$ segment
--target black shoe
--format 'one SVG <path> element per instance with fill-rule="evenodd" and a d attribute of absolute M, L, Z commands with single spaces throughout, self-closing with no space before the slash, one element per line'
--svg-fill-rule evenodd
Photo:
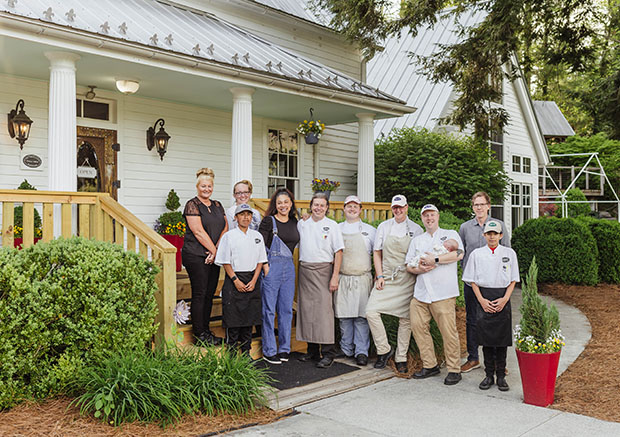
<path fill-rule="evenodd" d="M 377 359 L 374 365 L 374 368 L 378 369 L 382 369 L 386 367 L 387 361 L 394 355 L 395 351 L 392 347 L 388 353 L 378 355 Z"/>
<path fill-rule="evenodd" d="M 278 356 L 281 362 L 288 362 L 290 358 L 290 353 L 284 352 L 282 352 L 278 354 Z"/>
<path fill-rule="evenodd" d="M 320 360 L 320 356 L 312 353 L 308 353 L 301 355 L 298 359 L 298 360 L 303 362 L 314 361 L 318 361 Z"/>
<path fill-rule="evenodd" d="M 333 363 L 334 359 L 330 356 L 325 356 L 317 363 L 316 367 L 319 368 L 326 368 L 330 367 Z"/>
<path fill-rule="evenodd" d="M 264 361 L 268 362 L 268 363 L 276 365 L 280 365 L 281 363 L 281 358 L 276 355 L 272 356 L 263 356 Z"/>
<path fill-rule="evenodd" d="M 461 372 L 449 372 L 444 380 L 444 384 L 447 385 L 454 385 L 461 381 L 462 377 L 460 373 Z"/>
<path fill-rule="evenodd" d="M 502 391 L 508 391 L 509 389 L 509 387 L 504 377 L 497 377 L 497 385 L 499 390 Z"/>
<path fill-rule="evenodd" d="M 355 357 L 355 361 L 357 365 L 362 366 L 366 366 L 368 363 L 368 359 L 367 355 L 364 354 L 360 354 Z"/>
<path fill-rule="evenodd" d="M 337 347 L 334 351 L 334 353 L 330 356 L 334 359 L 344 358 L 348 356 L 342 351 L 343 350 L 339 347 Z"/>
<path fill-rule="evenodd" d="M 433 376 L 438 375 L 440 372 L 439 366 L 436 366 L 432 368 L 423 368 L 419 371 L 414 373 L 413 376 L 414 379 L 424 379 Z"/>
<path fill-rule="evenodd" d="M 479 385 L 479 389 L 483 390 L 487 390 L 494 384 L 494 380 L 492 376 L 486 376 L 483 380 Z M 499 378 L 498 381 L 499 383 Z"/>
<path fill-rule="evenodd" d="M 223 339 L 215 336 L 209 331 L 206 331 L 195 337 L 195 345 L 203 347 L 214 346 L 218 346 L 222 344 Z"/>
<path fill-rule="evenodd" d="M 397 362 L 396 364 L 396 368 L 399 373 L 404 374 L 408 372 L 407 362 Z"/>

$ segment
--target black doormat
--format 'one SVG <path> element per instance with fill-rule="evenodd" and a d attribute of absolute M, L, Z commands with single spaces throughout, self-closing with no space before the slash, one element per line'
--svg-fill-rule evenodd
<path fill-rule="evenodd" d="M 316 362 L 312 361 L 306 362 L 301 362 L 297 358 L 303 354 L 297 353 L 292 353 L 288 362 L 284 362 L 279 365 L 273 365 L 261 359 L 255 362 L 256 367 L 268 368 L 268 373 L 274 380 L 270 385 L 275 388 L 281 390 L 307 385 L 322 380 L 354 371 L 360 368 L 335 361 L 330 367 L 324 369 L 316 367 Z"/>

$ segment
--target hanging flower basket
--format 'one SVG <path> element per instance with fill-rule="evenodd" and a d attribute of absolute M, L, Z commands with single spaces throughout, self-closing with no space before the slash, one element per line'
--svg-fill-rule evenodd
<path fill-rule="evenodd" d="M 317 144 L 319 140 L 318 134 L 314 133 L 315 132 L 311 132 L 305 135 L 305 140 L 306 144 Z"/>
<path fill-rule="evenodd" d="M 324 123 L 319 120 L 315 121 L 311 119 L 309 120 L 305 120 L 297 126 L 297 132 L 298 132 L 305 136 L 305 140 L 307 144 L 316 144 L 319 140 L 325 127 Z M 312 118 L 313 109 L 311 108 L 310 112 Z"/>

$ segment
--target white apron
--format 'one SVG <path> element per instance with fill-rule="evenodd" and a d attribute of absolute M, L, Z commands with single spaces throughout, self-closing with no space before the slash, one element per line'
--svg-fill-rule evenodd
<path fill-rule="evenodd" d="M 361 233 L 361 224 L 360 226 L 360 233 L 352 234 L 343 234 L 344 243 L 345 245 L 339 278 L 339 285 L 338 289 L 334 294 L 334 309 L 335 317 L 340 318 L 344 318 L 365 317 L 366 311 L 366 306 L 372 285 L 371 262 L 370 255 L 368 255 L 364 239 Z"/>
<path fill-rule="evenodd" d="M 383 272 L 385 284 L 383 290 L 377 290 L 376 285 L 372 290 L 371 294 L 366 307 L 367 312 L 375 312 L 392 315 L 401 318 L 409 319 L 410 315 L 410 302 L 413 296 L 414 287 L 416 276 L 406 271 L 405 260 L 409 245 L 412 238 L 408 232 L 402 237 L 388 236 L 383 246 L 382 257 Z"/>

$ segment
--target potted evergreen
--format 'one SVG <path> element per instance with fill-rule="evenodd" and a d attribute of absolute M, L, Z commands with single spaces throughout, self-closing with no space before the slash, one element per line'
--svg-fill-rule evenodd
<path fill-rule="evenodd" d="M 168 211 L 164 213 L 156 220 L 154 230 L 177 248 L 176 259 L 176 271 L 181 271 L 182 267 L 181 250 L 183 246 L 186 227 L 186 223 L 182 213 L 178 209 L 180 206 L 179 198 L 174 189 L 170 189 L 165 205 Z"/>
<path fill-rule="evenodd" d="M 545 407 L 553 403 L 556 378 L 561 349 L 565 344 L 560 328 L 560 322 L 558 310 L 554 305 L 545 303 L 538 293 L 537 286 L 538 267 L 534 256 L 522 288 L 522 303 L 520 310 L 522 317 L 519 325 L 516 325 L 514 330 L 515 346 L 522 382 L 524 399 L 524 403 Z"/>

